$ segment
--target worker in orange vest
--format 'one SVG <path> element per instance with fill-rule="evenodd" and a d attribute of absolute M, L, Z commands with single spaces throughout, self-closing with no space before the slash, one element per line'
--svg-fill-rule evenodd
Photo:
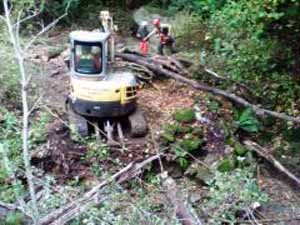
<path fill-rule="evenodd" d="M 175 46 L 175 41 L 173 37 L 171 35 L 171 26 L 168 24 L 161 24 L 161 23 L 160 19 L 155 19 L 153 20 L 154 30 L 144 39 L 149 40 L 154 34 L 158 34 L 160 40 L 158 48 L 158 54 L 163 55 L 164 55 L 164 49 L 166 46 L 170 48 L 172 54 L 176 53 Z"/>

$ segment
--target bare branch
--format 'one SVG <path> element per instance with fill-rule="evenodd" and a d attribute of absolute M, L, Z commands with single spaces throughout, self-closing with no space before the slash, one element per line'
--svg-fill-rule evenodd
<path fill-rule="evenodd" d="M 55 20 L 49 24 L 44 28 L 37 34 L 31 39 L 24 49 L 25 53 L 39 37 L 48 31 L 52 28 L 62 19 L 66 16 L 68 15 L 68 10 L 70 6 L 71 2 L 70 0 L 66 8 L 65 13 Z"/>
<path fill-rule="evenodd" d="M 39 103 L 41 103 L 41 101 L 44 96 L 44 94 L 42 94 L 38 97 L 37 101 L 36 99 L 33 105 L 29 111 L 28 114 L 29 117 L 30 115 L 34 110 L 38 108 Z"/>
<path fill-rule="evenodd" d="M 21 52 L 20 39 L 20 23 L 18 22 L 17 25 L 15 33 L 16 38 L 17 46 L 20 52 Z M 22 17 L 23 10 L 20 10 L 18 14 L 18 19 L 16 20 L 19 21 L 21 20 L 21 15 Z"/>
<path fill-rule="evenodd" d="M 245 140 L 244 143 L 248 149 L 253 151 L 257 153 L 258 155 L 266 160 L 273 165 L 273 166 L 286 175 L 292 180 L 299 186 L 300 186 L 300 179 L 293 174 L 277 160 L 262 147 L 256 143 L 249 140 Z"/>
<path fill-rule="evenodd" d="M 160 157 L 159 154 L 151 157 L 140 163 L 135 163 L 133 162 L 129 164 L 124 168 L 96 186 L 89 191 L 84 194 L 83 197 L 73 201 L 49 214 L 38 222 L 39 225 L 60 224 L 64 224 L 86 211 L 89 207 L 95 204 L 98 204 L 104 200 L 98 196 L 100 190 L 113 182 L 121 183 L 126 181 L 136 176 L 141 173 L 141 169 Z"/>
<path fill-rule="evenodd" d="M 37 12 L 35 12 L 35 13 L 24 18 L 17 21 L 18 22 L 12 25 L 13 27 L 17 26 L 21 26 L 19 25 L 37 16 L 41 14 L 41 12 L 39 11 Z"/>

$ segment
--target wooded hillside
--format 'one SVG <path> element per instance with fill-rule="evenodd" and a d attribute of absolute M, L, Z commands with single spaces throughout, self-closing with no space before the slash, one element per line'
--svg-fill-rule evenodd
<path fill-rule="evenodd" d="M 131 224 L 185 224 L 299 224 L 300 218 L 300 56 L 300 0 L 124 0 L 1 0 L 0 5 L 0 210 L 0 224 L 14 225 L 25 224 L 44 224 L 106 224 L 120 225 Z M 83 138 L 71 124 L 69 103 L 77 101 L 72 80 L 78 74 L 79 50 L 70 45 L 70 32 L 78 30 L 101 32 L 105 30 L 99 12 L 104 10 L 109 11 L 117 28 L 111 26 L 109 44 L 115 39 L 115 59 L 108 64 L 109 72 L 104 71 L 105 77 L 116 71 L 133 74 L 137 84 L 134 88 L 122 87 L 113 91 L 115 96 L 123 90 L 132 90 L 131 96 L 137 93 L 137 104 L 139 116 L 145 116 L 148 128 L 146 137 L 135 137 L 126 133 L 132 127 L 129 115 L 112 118 L 108 116 L 98 122 L 95 116 L 83 116 L 89 135 Z M 152 24 L 154 19 L 160 19 L 161 24 L 168 24 L 174 44 L 171 53 L 160 37 L 163 33 L 159 28 L 149 40 L 143 39 L 149 46 L 149 53 L 144 55 L 140 48 L 142 41 L 136 37 L 141 24 L 146 24 L 149 31 L 156 28 Z M 106 98 L 99 110 L 109 102 Z M 98 62 L 104 68 L 105 59 Z M 164 55 L 159 54 L 163 45 Z M 143 125 L 136 123 L 137 129 Z M 91 93 L 100 94 L 94 89 Z M 109 56 L 113 51 L 109 48 Z"/>

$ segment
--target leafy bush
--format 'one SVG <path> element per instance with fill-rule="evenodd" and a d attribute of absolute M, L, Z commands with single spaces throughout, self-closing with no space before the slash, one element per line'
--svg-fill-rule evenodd
<path fill-rule="evenodd" d="M 36 119 L 32 122 L 30 134 L 30 144 L 33 146 L 37 145 L 37 144 L 45 142 L 47 137 L 47 130 L 46 128 L 53 118 L 53 116 L 47 111 L 42 111 Z"/>
<path fill-rule="evenodd" d="M 225 220 L 226 223 L 233 224 L 237 223 L 238 218 L 237 217 L 238 213 L 243 213 L 247 216 L 247 210 L 251 209 L 253 204 L 261 204 L 267 202 L 268 198 L 266 194 L 260 191 L 252 172 L 245 169 L 237 169 L 229 173 L 224 173 L 216 172 L 215 176 L 209 183 L 209 197 L 206 202 L 205 205 L 206 210 L 212 213 L 210 217 L 209 224 L 223 224 Z"/>
<path fill-rule="evenodd" d="M 209 16 L 210 13 L 215 11 L 223 7 L 223 6 L 226 2 L 226 0 L 172 0 L 168 6 L 168 10 L 171 14 L 172 13 L 185 10 L 185 11 L 192 12 L 203 15 L 204 16 Z"/>
<path fill-rule="evenodd" d="M 175 141 L 176 139 L 175 135 L 182 133 L 183 131 L 183 127 L 178 123 L 173 123 L 175 124 L 170 124 L 165 126 L 161 135 L 161 136 L 166 143 L 171 143 Z"/>
<path fill-rule="evenodd" d="M 196 119 L 194 110 L 189 108 L 185 108 L 187 109 L 181 109 L 176 111 L 173 116 L 174 116 L 174 119 L 179 122 L 187 123 L 191 123 L 192 122 L 196 120 L 194 119 Z"/>
<path fill-rule="evenodd" d="M 238 119 L 237 124 L 238 122 L 238 128 L 239 128 L 250 133 L 257 133 L 259 130 L 259 126 L 260 126 L 259 122 L 254 115 L 252 110 L 250 109 L 244 109 L 241 114 L 238 115 Z"/>
<path fill-rule="evenodd" d="M 234 79 L 239 79 L 243 78 L 248 79 L 252 77 L 254 72 L 264 72 L 270 70 L 270 59 L 272 58 L 276 44 L 274 40 L 270 40 L 264 36 L 264 30 L 270 20 L 280 18 L 281 14 L 276 12 L 274 8 L 269 9 L 265 7 L 265 3 L 261 1 L 257 1 L 251 2 L 243 0 L 238 2 L 231 1 L 222 8 L 222 10 L 215 12 L 211 17 L 209 21 L 210 35 L 213 40 L 213 48 L 216 54 L 226 58 L 225 68 L 228 73 L 232 75 Z"/>
<path fill-rule="evenodd" d="M 88 151 L 85 157 L 85 159 L 94 161 L 99 161 L 107 159 L 107 158 L 109 155 L 109 149 L 107 145 L 103 143 L 104 144 L 100 144 L 96 142 L 97 141 L 90 139 L 92 140 L 87 140 L 86 143 L 88 147 Z"/>

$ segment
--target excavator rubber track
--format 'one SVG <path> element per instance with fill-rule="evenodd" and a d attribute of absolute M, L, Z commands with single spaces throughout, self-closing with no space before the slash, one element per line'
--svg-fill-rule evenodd
<path fill-rule="evenodd" d="M 133 113 L 128 116 L 129 124 L 130 122 L 130 136 L 134 138 L 137 137 L 143 137 L 147 135 L 148 131 L 148 127 L 147 122 L 145 118 L 144 114 L 140 109 L 136 109 Z"/>
<path fill-rule="evenodd" d="M 83 117 L 75 113 L 72 108 L 68 103 L 67 105 L 67 109 L 69 121 L 69 123 L 71 130 L 73 130 L 82 137 L 87 137 L 89 134 L 89 130 L 88 121 Z"/>

